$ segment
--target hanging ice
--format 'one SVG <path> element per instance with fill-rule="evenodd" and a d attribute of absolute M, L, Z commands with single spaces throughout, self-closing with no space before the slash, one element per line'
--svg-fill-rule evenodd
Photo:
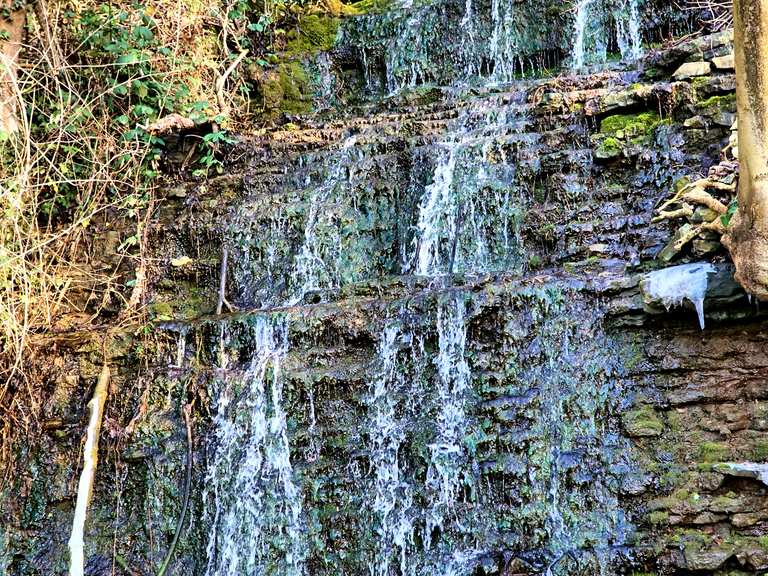
<path fill-rule="evenodd" d="M 684 300 L 688 300 L 695 306 L 701 328 L 704 329 L 704 313 L 703 306 L 708 284 L 708 275 L 715 272 L 715 267 L 708 263 L 696 263 L 670 267 L 647 274 L 640 283 L 640 287 L 647 305 L 658 301 L 667 309 L 676 306 L 680 306 Z"/>

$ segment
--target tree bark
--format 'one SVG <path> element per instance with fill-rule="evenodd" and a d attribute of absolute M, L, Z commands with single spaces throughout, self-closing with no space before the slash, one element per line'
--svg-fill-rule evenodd
<path fill-rule="evenodd" d="M 736 278 L 749 293 L 763 300 L 768 300 L 768 0 L 734 0 L 734 31 L 737 86 L 737 98 L 740 174 L 738 198 L 738 208 L 723 238 L 723 242 L 729 250 L 736 267 Z"/>
<path fill-rule="evenodd" d="M 17 98 L 18 91 L 17 86 L 17 77 L 18 61 L 24 36 L 25 10 L 21 8 L 10 12 L 10 16 L 6 19 L 0 18 L 0 32 L 2 36 L 0 40 L 0 133 L 12 134 L 19 130 Z M 0 7 L 11 8 L 13 0 L 0 0 Z"/>

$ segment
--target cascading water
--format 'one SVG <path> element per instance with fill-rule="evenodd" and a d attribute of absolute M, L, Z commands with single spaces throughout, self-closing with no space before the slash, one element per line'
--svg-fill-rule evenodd
<path fill-rule="evenodd" d="M 391 572 L 390 559 L 397 556 L 400 575 L 408 574 L 407 553 L 413 542 L 413 498 L 410 486 L 403 477 L 399 462 L 399 450 L 405 438 L 404 426 L 396 416 L 397 390 L 403 383 L 403 373 L 398 369 L 397 356 L 402 339 L 404 344 L 409 344 L 409 335 L 401 335 L 396 324 L 390 324 L 385 327 L 378 354 L 381 366 L 371 388 L 370 458 L 374 476 L 374 494 L 372 504 L 373 513 L 378 523 L 377 532 L 378 536 L 375 557 L 369 564 L 370 576 L 389 576 Z"/>
<path fill-rule="evenodd" d="M 616 30 L 616 42 L 623 60 L 629 62 L 637 61 L 643 54 L 641 33 L 640 0 L 577 0 L 574 11 L 573 47 L 571 53 L 571 69 L 578 71 L 591 64 L 601 65 L 607 62 L 611 26 Z"/>
<path fill-rule="evenodd" d="M 619 11 L 616 15 L 617 35 L 617 39 L 622 58 L 627 61 L 635 61 L 641 58 L 643 54 L 639 5 L 640 0 L 624 0 Z"/>
<path fill-rule="evenodd" d="M 436 527 L 442 529 L 445 518 L 452 513 L 463 481 L 463 471 L 467 458 L 464 442 L 468 427 L 465 405 L 471 386 L 469 366 L 466 359 L 466 322 L 464 312 L 464 303 L 461 297 L 457 297 L 438 307 L 437 326 L 439 351 L 435 361 L 437 368 L 437 398 L 439 407 L 436 421 L 437 427 L 435 440 L 429 446 L 431 457 L 427 475 L 426 486 L 432 497 L 427 515 L 427 534 L 432 534 Z"/>
<path fill-rule="evenodd" d="M 236 573 L 398 576 L 468 576 L 484 564 L 504 566 L 490 551 L 503 548 L 545 574 L 594 574 L 611 565 L 629 530 L 618 508 L 611 470 L 624 450 L 612 427 L 611 394 L 615 389 L 602 349 L 590 341 L 595 319 L 573 302 L 565 310 L 555 287 L 511 296 L 499 307 L 494 344 L 499 346 L 500 358 L 483 357 L 485 344 L 470 341 L 469 328 L 475 309 L 472 291 L 446 287 L 446 278 L 431 284 L 446 291 L 412 305 L 404 302 L 355 337 L 377 343 L 376 349 L 346 366 L 319 367 L 336 351 L 315 351 L 322 339 L 346 338 L 335 326 L 318 336 L 307 301 L 327 303 L 317 309 L 333 309 L 337 292 L 371 294 L 366 282 L 401 274 L 435 278 L 457 272 L 467 278 L 486 272 L 522 273 L 529 263 L 520 230 L 540 167 L 539 135 L 531 130 L 527 90 L 491 88 L 477 99 L 452 101 L 448 114 L 436 106 L 410 126 L 404 115 L 392 114 L 382 130 L 360 121 L 340 134 L 343 143 L 295 153 L 282 169 L 248 181 L 252 194 L 234 223 L 239 300 L 256 307 L 291 304 L 290 320 L 257 315 L 253 330 L 252 359 L 243 376 L 221 383 L 213 456 L 207 477 L 209 512 L 208 576 Z M 455 54 L 463 67 L 493 83 L 510 81 L 519 70 L 517 8 L 510 2 L 466 0 L 463 14 L 472 32 L 465 48 Z M 425 60 L 397 51 L 383 55 L 363 50 L 364 57 L 385 57 L 387 92 L 436 78 Z M 439 23 L 431 5 L 417 5 L 401 21 L 404 42 L 418 53 L 428 53 L 432 39 L 423 26 Z M 296 352 L 302 375 L 283 376 L 280 368 L 287 356 L 289 326 L 292 351 L 306 337 L 305 350 Z M 594 47 L 588 1 L 583 3 L 582 59 L 586 64 Z M 284 407 L 283 386 L 287 380 L 305 402 Z M 420 131 L 392 144 L 392 131 L 417 126 Z M 491 57 L 482 63 L 468 55 L 483 43 Z M 333 430 L 337 418 L 343 421 L 343 430 Z"/>
<path fill-rule="evenodd" d="M 547 36 L 525 24 L 525 19 L 532 15 L 517 3 L 505 0 L 461 0 L 461 5 L 453 6 L 454 0 L 440 0 L 392 10 L 384 17 L 364 17 L 348 22 L 342 30 L 342 43 L 356 47 L 366 76 L 366 86 L 369 92 L 393 94 L 425 84 L 500 84 L 512 82 L 518 76 L 556 64 L 546 54 L 558 51 Z M 463 12 L 461 20 L 453 21 L 447 17 L 455 8 Z M 380 67 L 384 69 L 380 79 L 372 70 Z"/>
<path fill-rule="evenodd" d="M 574 41 L 571 59 L 573 69 L 578 70 L 584 67 L 585 61 L 585 40 L 588 17 L 588 8 L 597 0 L 579 0 L 575 8 L 574 31 Z"/>
<path fill-rule="evenodd" d="M 288 347 L 285 320 L 261 316 L 256 319 L 252 330 L 253 356 L 241 379 L 223 378 L 217 401 L 217 414 L 215 418 L 214 454 L 206 476 L 206 499 L 210 504 L 210 523 L 207 576 L 222 576 L 236 574 L 278 574 L 288 576 L 304 575 L 305 544 L 303 540 L 301 495 L 294 479 L 286 428 L 286 416 L 282 403 L 283 378 L 281 366 Z"/>
<path fill-rule="evenodd" d="M 515 235 L 523 209 L 518 196 L 514 196 L 516 180 L 514 160 L 499 170 L 499 166 L 490 157 L 496 146 L 519 139 L 526 125 L 524 106 L 513 102 L 495 107 L 468 108 L 456 121 L 450 132 L 450 138 L 439 145 L 440 149 L 430 184 L 426 186 L 420 204 L 410 261 L 404 262 L 404 269 L 423 276 L 434 276 L 454 272 L 481 272 L 496 269 L 514 269 L 522 256 L 519 252 L 520 239 Z M 488 222 L 495 220 L 495 226 L 489 228 Z"/>

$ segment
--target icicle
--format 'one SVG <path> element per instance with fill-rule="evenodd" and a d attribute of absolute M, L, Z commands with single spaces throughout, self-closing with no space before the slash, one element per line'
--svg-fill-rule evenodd
<path fill-rule="evenodd" d="M 647 274 L 641 282 L 641 288 L 646 296 L 646 301 L 660 301 L 666 309 L 681 305 L 684 300 L 690 301 L 695 306 L 701 329 L 704 329 L 704 311 L 703 306 L 708 284 L 708 274 L 716 272 L 714 266 L 708 263 L 698 263 L 670 267 Z"/>

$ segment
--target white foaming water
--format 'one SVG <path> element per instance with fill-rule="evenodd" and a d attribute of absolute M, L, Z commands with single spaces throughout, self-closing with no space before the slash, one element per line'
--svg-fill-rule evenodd
<path fill-rule="evenodd" d="M 228 576 L 234 574 L 264 574 L 267 565 L 279 567 L 279 573 L 288 576 L 299 576 L 305 573 L 303 562 L 306 553 L 301 530 L 302 503 L 299 490 L 294 481 L 286 428 L 286 416 L 282 407 L 282 382 L 281 365 L 288 348 L 286 325 L 281 319 L 258 317 L 253 328 L 253 359 L 241 382 L 242 390 L 225 387 L 219 395 L 215 420 L 215 455 L 207 470 L 205 499 L 209 501 L 211 526 L 207 551 L 207 576 Z"/>
<path fill-rule="evenodd" d="M 493 29 L 490 44 L 490 52 L 494 65 L 491 81 L 497 83 L 509 82 L 514 79 L 515 63 L 518 53 L 515 35 L 512 31 L 514 20 L 514 8 L 513 3 L 500 0 L 492 0 L 491 12 Z"/>
<path fill-rule="evenodd" d="M 652 272 L 646 275 L 640 284 L 642 290 L 648 299 L 661 301 L 667 310 L 674 306 L 680 306 L 684 300 L 690 301 L 695 306 L 701 329 L 704 329 L 704 311 L 703 306 L 708 284 L 708 275 L 715 272 L 715 268 L 710 263 L 697 263 L 675 266 Z"/>
<path fill-rule="evenodd" d="M 576 6 L 574 29 L 574 41 L 573 50 L 571 55 L 572 69 L 578 70 L 584 67 L 585 61 L 585 43 L 587 23 L 589 12 L 589 7 L 593 4 L 595 0 L 580 0 Z"/>
<path fill-rule="evenodd" d="M 462 470 L 466 460 L 464 439 L 468 426 L 465 410 L 466 397 L 470 388 L 470 369 L 465 357 L 466 339 L 466 322 L 464 314 L 464 303 L 461 297 L 455 297 L 449 302 L 438 306 L 437 326 L 439 345 L 439 352 L 435 362 L 438 371 L 437 394 L 439 409 L 437 416 L 437 434 L 434 442 L 429 445 L 431 459 L 427 473 L 427 487 L 434 496 L 427 514 L 427 535 L 431 534 L 435 527 L 442 528 L 445 517 L 449 514 L 457 501 L 462 482 Z"/>
<path fill-rule="evenodd" d="M 419 220 L 417 225 L 418 253 L 415 273 L 419 275 L 430 276 L 442 273 L 443 260 L 440 254 L 441 243 L 442 237 L 454 238 L 456 233 L 457 215 L 457 198 L 453 191 L 456 162 L 456 157 L 459 150 L 459 143 L 452 143 L 441 155 L 437 162 L 432 183 L 425 190 L 419 213 Z"/>
<path fill-rule="evenodd" d="M 642 57 L 643 53 L 640 24 L 639 5 L 639 0 L 623 0 L 620 11 L 616 16 L 617 28 L 617 38 L 622 57 L 626 61 L 635 61 Z"/>
<path fill-rule="evenodd" d="M 304 238 L 300 249 L 295 258 L 290 275 L 288 305 L 300 303 L 309 291 L 332 288 L 335 283 L 338 275 L 335 269 L 335 259 L 324 257 L 320 250 L 322 244 L 318 238 L 319 229 L 326 217 L 324 207 L 338 189 L 347 182 L 347 170 L 350 163 L 350 155 L 357 138 L 353 136 L 346 139 L 342 144 L 336 159 L 321 183 L 312 193 L 304 231 Z"/>
<path fill-rule="evenodd" d="M 629 62 L 637 60 L 643 55 L 641 31 L 641 23 L 639 6 L 640 0 L 579 0 L 575 7 L 574 30 L 573 35 L 574 41 L 571 56 L 571 70 L 580 71 L 588 64 L 604 64 L 607 60 L 607 51 L 609 40 L 609 24 L 612 18 L 616 26 L 616 40 L 623 60 Z"/>
<path fill-rule="evenodd" d="M 409 337 L 401 335 L 397 326 L 389 324 L 385 329 L 378 348 L 378 357 L 381 364 L 380 371 L 371 386 L 370 459 L 375 478 L 375 493 L 372 505 L 374 514 L 379 522 L 377 548 L 375 559 L 369 563 L 369 573 L 373 576 L 390 576 L 390 558 L 396 549 L 400 558 L 399 574 L 407 574 L 407 551 L 413 540 L 414 527 L 410 514 L 412 495 L 409 485 L 401 478 L 398 453 L 406 435 L 395 414 L 396 402 L 396 390 L 402 383 L 403 376 L 398 366 L 397 357 L 399 342 Z"/>
<path fill-rule="evenodd" d="M 437 276 L 461 269 L 472 272 L 486 271 L 494 265 L 491 243 L 502 243 L 501 256 L 510 255 L 512 238 L 510 232 L 510 204 L 509 191 L 488 190 L 491 180 L 488 171 L 494 164 L 490 157 L 492 147 L 504 139 L 521 133 L 526 123 L 523 107 L 517 104 L 499 104 L 496 108 L 481 103 L 480 107 L 464 109 L 451 131 L 452 137 L 439 145 L 440 152 L 436 162 L 431 183 L 425 189 L 420 202 L 411 258 L 404 263 L 403 269 L 421 276 Z M 494 225 L 489 226 L 491 209 L 498 211 Z M 513 170 L 515 162 L 509 162 Z"/>

